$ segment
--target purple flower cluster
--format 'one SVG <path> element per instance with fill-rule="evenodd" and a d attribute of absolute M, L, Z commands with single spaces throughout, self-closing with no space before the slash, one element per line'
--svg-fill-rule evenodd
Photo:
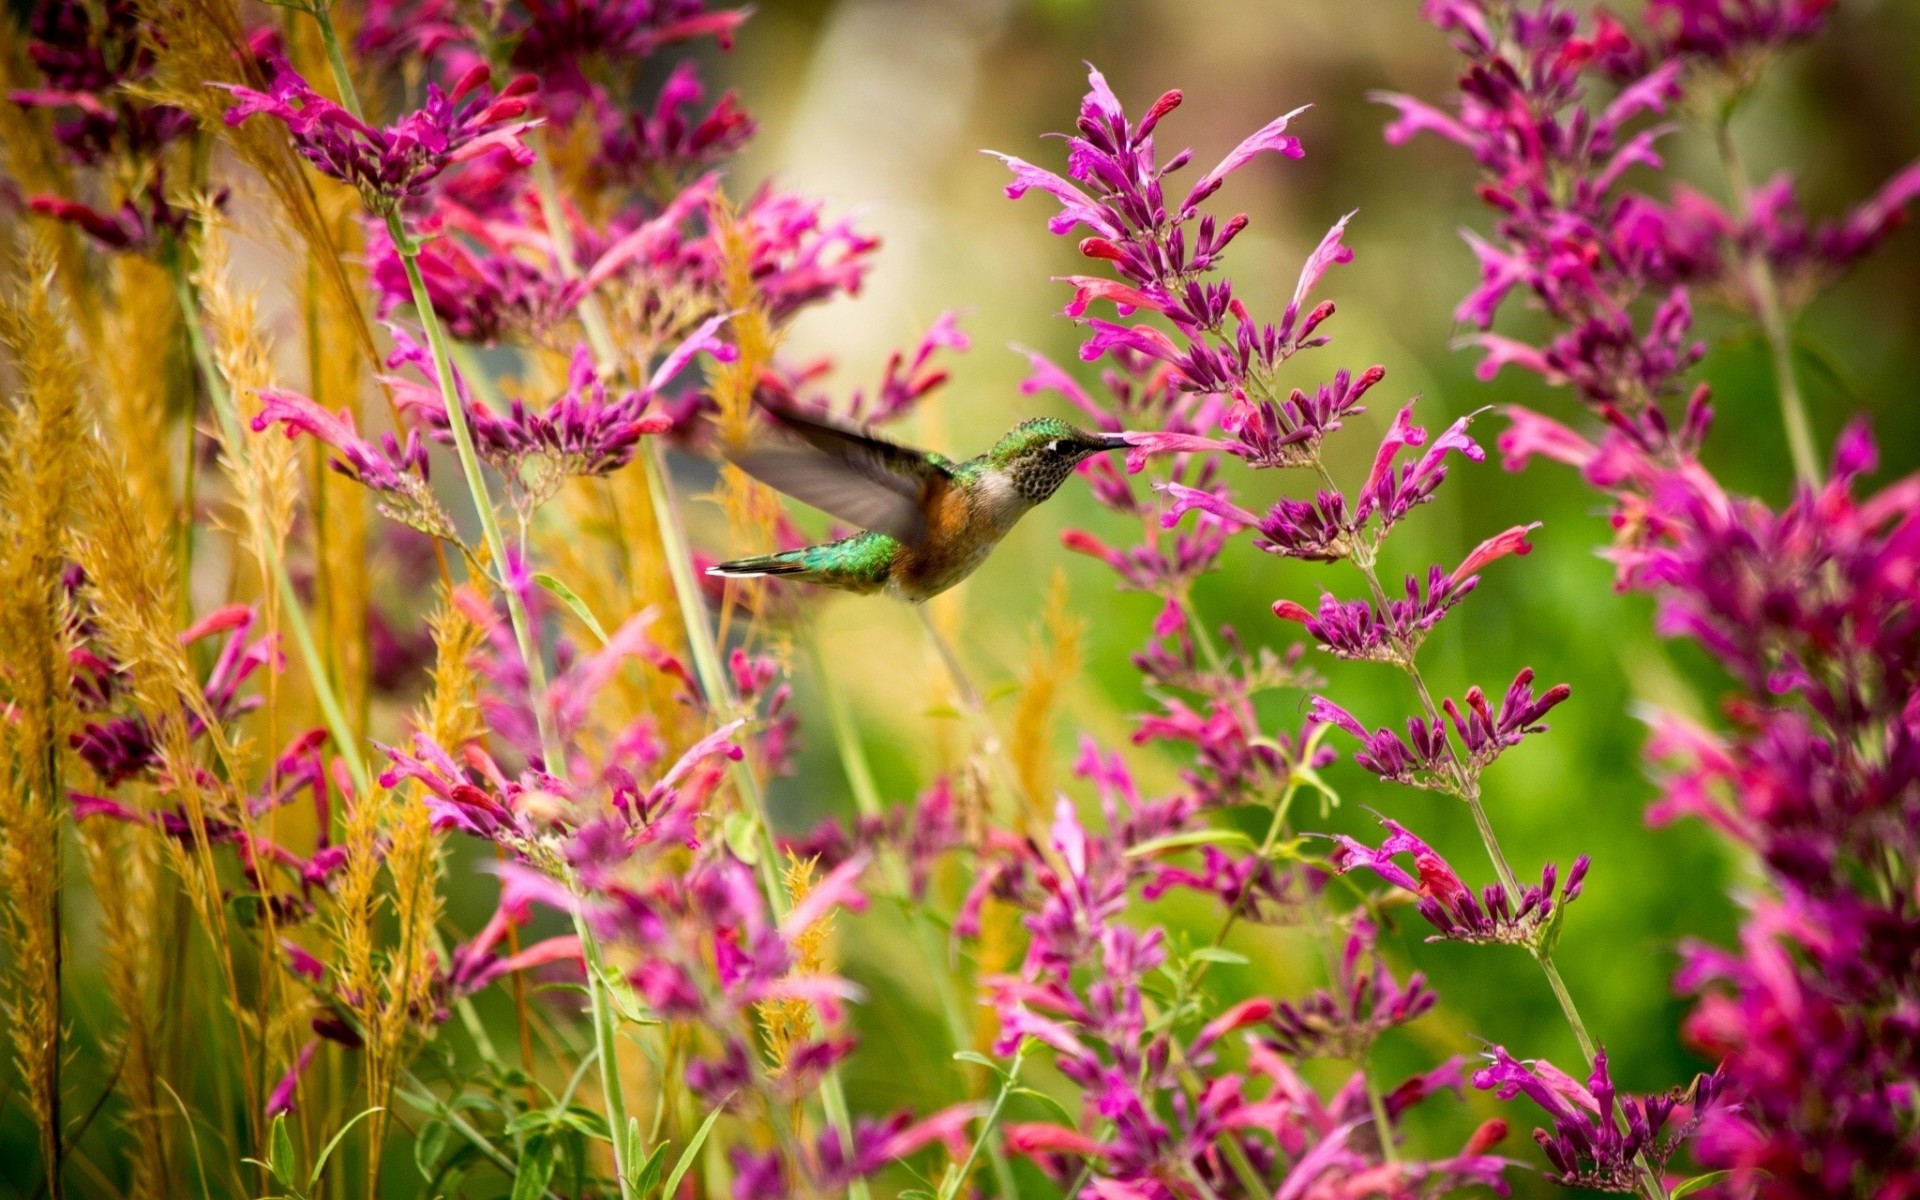
<path fill-rule="evenodd" d="M 1296 1060 L 1327 1056 L 1363 1063 L 1374 1041 L 1389 1029 L 1415 1021 L 1436 1006 L 1439 999 L 1417 972 L 1401 984 L 1374 949 L 1378 930 L 1364 915 L 1355 915 L 1333 988 L 1316 991 L 1299 1003 L 1278 1002 L 1274 1005 L 1270 1043 L 1275 1049 Z"/>
<path fill-rule="evenodd" d="M 1448 940 L 1475 943 L 1535 946 L 1556 936 L 1566 906 L 1579 896 L 1591 861 L 1584 854 L 1575 860 L 1564 885 L 1556 892 L 1558 869 L 1553 863 L 1543 866 L 1540 884 L 1523 886 L 1514 898 L 1499 883 L 1489 884 L 1477 896 L 1462 880 L 1450 864 L 1422 840 L 1391 819 L 1380 818 L 1390 835 L 1375 849 L 1345 835 L 1335 836 L 1336 848 L 1328 863 L 1340 875 L 1359 867 L 1369 868 L 1387 882 L 1415 896 L 1417 912 L 1439 932 L 1431 941 Z M 1402 853 L 1413 856 L 1414 872 L 1410 873 L 1393 860 Z"/>
<path fill-rule="evenodd" d="M 1092 333 L 1080 353 L 1089 362 L 1114 349 L 1126 349 L 1167 365 L 1179 390 L 1229 395 L 1235 406 L 1224 427 L 1237 434 L 1250 423 L 1245 454 L 1254 455 L 1265 417 L 1301 455 L 1351 412 L 1353 397 L 1328 393 L 1256 409 L 1255 395 L 1270 395 L 1273 370 L 1301 350 L 1324 343 L 1315 330 L 1333 311 L 1328 304 L 1303 313 L 1304 301 L 1329 267 L 1352 257 L 1341 243 L 1346 219 L 1335 224 L 1304 265 L 1292 300 L 1277 324 L 1255 322 L 1226 279 L 1213 279 L 1225 250 L 1249 222 L 1243 213 L 1222 222 L 1198 209 L 1220 189 L 1227 177 L 1267 151 L 1298 159 L 1304 152 L 1298 139 L 1285 132 L 1301 109 L 1276 119 L 1240 143 L 1191 187 L 1177 206 L 1169 207 L 1163 181 L 1189 164 L 1192 152 L 1184 151 L 1161 163 L 1151 135 L 1160 121 L 1183 101 L 1180 91 L 1170 91 L 1157 100 L 1137 124 L 1130 121 L 1099 71 L 1093 71 L 1074 135 L 1067 138 L 1070 180 L 1013 157 L 999 155 L 1016 176 L 1006 190 L 1011 199 L 1039 189 L 1061 204 L 1048 229 L 1057 234 L 1088 229 L 1079 249 L 1091 261 L 1109 263 L 1120 279 L 1069 276 L 1076 293 L 1066 312 L 1086 322 Z M 1113 304 L 1122 317 L 1146 310 L 1168 319 L 1179 335 L 1178 342 L 1151 324 L 1122 325 L 1084 315 L 1094 299 Z M 1283 453 L 1277 440 L 1267 452 Z"/>
<path fill-rule="evenodd" d="M 1888 233 L 1920 191 L 1920 162 L 1901 171 L 1875 196 L 1837 223 L 1813 224 L 1800 212 L 1784 175 L 1756 193 L 1744 212 L 1729 213 L 1696 192 L 1677 190 L 1670 205 L 1636 191 L 1626 182 L 1636 168 L 1660 168 L 1656 143 L 1674 127 L 1645 124 L 1646 117 L 1669 114 L 1682 96 L 1688 58 L 1724 60 L 1768 53 L 1816 28 L 1827 4 L 1782 0 L 1675 0 L 1649 5 L 1656 28 L 1639 40 L 1617 20 L 1602 14 L 1584 22 L 1572 9 L 1552 2 L 1508 7 L 1479 0 L 1435 0 L 1426 11 L 1468 63 L 1456 112 L 1449 113 L 1404 95 L 1382 95 L 1401 114 L 1387 129 L 1392 143 L 1430 132 L 1469 149 L 1485 175 L 1479 196 L 1496 212 L 1495 242 L 1468 235 L 1482 269 L 1482 284 L 1460 304 L 1455 317 L 1481 331 L 1470 339 L 1484 350 L 1483 378 L 1509 362 L 1575 388 L 1589 402 L 1626 412 L 1644 437 L 1667 438 L 1650 406 L 1672 393 L 1706 347 L 1692 335 L 1691 288 L 1757 310 L 1751 264 L 1757 258 L 1775 270 L 1788 300 L 1805 300 Z M 1501 307 L 1516 291 L 1528 294 L 1550 316 L 1555 332 L 1537 346 L 1488 331 Z M 1612 84 L 1614 94 L 1603 103 L 1587 99 L 1592 90 Z"/>
<path fill-rule="evenodd" d="M 192 212 L 167 193 L 166 149 L 193 129 L 193 117 L 182 109 L 141 99 L 137 89 L 151 77 L 155 63 L 153 48 L 143 30 L 137 3 L 110 0 L 97 5 L 39 4 L 28 6 L 23 32 L 26 55 L 41 74 L 42 86 L 9 91 L 6 100 L 25 109 L 53 113 L 51 133 L 66 159 L 77 167 L 74 196 L 38 195 L 25 197 L 28 210 L 73 225 L 106 250 L 154 255 L 165 252 L 193 224 Z M 225 201 L 223 188 L 211 197 L 216 205 Z"/>
<path fill-rule="evenodd" d="M 428 487 L 428 459 L 418 431 L 409 431 L 404 445 L 391 433 L 383 433 L 377 443 L 362 437 L 350 412 L 330 413 L 309 398 L 283 389 L 264 389 L 258 394 L 262 407 L 249 424 L 258 433 L 276 424 L 281 425 L 289 439 L 304 433 L 334 450 L 329 466 L 376 493 L 375 505 L 383 515 L 433 537 L 451 540 L 457 537 L 452 521 Z"/>
<path fill-rule="evenodd" d="M 1604 1050 L 1597 1052 L 1589 1081 L 1585 1086 L 1549 1063 L 1515 1061 L 1503 1047 L 1492 1046 L 1487 1054 L 1491 1064 L 1474 1073 L 1473 1085 L 1508 1100 L 1523 1094 L 1545 1111 L 1552 1120 L 1552 1130 L 1536 1129 L 1534 1135 L 1553 1169 L 1547 1178 L 1564 1186 L 1619 1192 L 1634 1192 L 1643 1162 L 1659 1172 L 1714 1104 L 1719 1083 L 1715 1076 L 1701 1075 L 1687 1088 L 1647 1097 L 1616 1096 Z M 1678 1111 L 1682 1118 L 1662 1137 Z M 1624 1128 L 1614 1118 L 1617 1110 L 1622 1116 Z"/>
<path fill-rule="evenodd" d="M 1188 806 L 1179 800 L 1140 804 L 1117 761 L 1088 756 L 1081 770 L 1098 772 L 1108 833 L 1089 832 L 1068 800 L 1060 800 L 1050 837 L 1052 855 L 1027 861 L 1017 890 L 1031 939 L 1019 974 L 984 981 L 1000 1021 L 999 1053 L 1011 1056 L 1024 1039 L 1050 1050 L 1056 1066 L 1088 1099 L 1080 1128 L 1033 1122 L 1007 1128 L 1007 1146 L 1063 1181 L 1085 1168 L 1091 1194 L 1135 1200 L 1170 1200 L 1193 1193 L 1240 1194 L 1234 1163 L 1277 1181 L 1280 1195 L 1400 1195 L 1477 1183 L 1505 1194 L 1505 1162 L 1472 1143 L 1457 1157 L 1435 1161 L 1382 1161 L 1376 1154 L 1389 1129 L 1370 1141 L 1352 1135 L 1371 1116 L 1363 1080 L 1357 1075 L 1329 1101 L 1308 1088 L 1287 1062 L 1329 1052 L 1352 1053 L 1388 1027 L 1414 1019 L 1431 1006 L 1432 996 L 1417 977 L 1402 986 L 1378 963 L 1364 973 L 1357 967 L 1372 930 L 1357 928 L 1337 998 L 1316 996 L 1295 1007 L 1256 997 L 1228 1007 L 1179 1037 L 1142 985 L 1170 964 L 1164 929 L 1140 929 L 1119 920 L 1133 881 L 1148 873 L 1151 845 Z M 1440 1089 L 1460 1086 L 1457 1059 L 1390 1092 L 1383 1106 L 1389 1120 Z M 1232 1034 L 1247 1047 L 1252 1076 L 1220 1070 L 1217 1058 Z"/>
<path fill-rule="evenodd" d="M 270 636 L 248 639 L 258 616 L 250 606 L 233 603 L 197 621 L 179 635 L 180 644 L 187 647 L 210 637 L 226 636 L 202 686 L 203 705 L 192 706 L 184 717 L 188 740 L 201 738 L 208 730 L 207 717 L 222 725 L 260 706 L 261 698 L 241 691 L 251 677 L 262 668 L 277 669 L 280 651 Z M 162 767 L 162 751 L 156 731 L 144 717 L 134 714 L 102 720 L 89 720 L 69 738 L 78 755 L 109 788 Z M 82 712 L 90 715 L 110 708 L 125 690 L 123 667 L 84 645 L 72 651 L 73 685 Z"/>
<path fill-rule="evenodd" d="M 26 8 L 25 53 L 42 75 L 43 87 L 11 91 L 6 99 L 23 107 L 49 110 L 57 115 L 52 133 L 65 152 L 79 165 L 98 166 L 115 159 L 152 163 L 164 146 L 193 129 L 192 116 L 179 108 L 143 102 L 128 89 L 152 74 L 154 53 L 142 30 L 139 6 L 131 0 L 108 0 L 99 4 L 36 4 Z"/>
<path fill-rule="evenodd" d="M 1808 445 L 1800 482 L 1783 506 L 1729 494 L 1699 457 L 1712 419 L 1704 386 L 1691 392 L 1678 418 L 1660 408 L 1704 347 L 1687 339 L 1693 291 L 1777 325 L 1888 233 L 1920 191 L 1920 165 L 1909 166 L 1853 211 L 1830 223 L 1807 219 L 1785 174 L 1743 196 L 1737 161 L 1727 164 L 1737 203 L 1731 212 L 1682 187 L 1663 203 L 1626 187 L 1627 167 L 1657 168 L 1656 127 L 1627 132 L 1636 115 L 1677 110 L 1697 81 L 1687 65 L 1748 77 L 1793 43 L 1819 31 L 1828 4 L 1809 0 L 1656 0 L 1639 32 L 1608 16 L 1584 20 L 1552 3 L 1511 6 L 1452 0 L 1428 8 L 1467 61 L 1457 117 L 1400 96 L 1390 139 L 1427 129 L 1467 147 L 1488 175 L 1480 194 L 1496 212 L 1496 243 L 1475 242 L 1485 278 L 1461 314 L 1486 329 L 1508 294 L 1527 291 L 1550 316 L 1548 339 L 1534 346 L 1486 333 L 1487 368 L 1512 360 L 1578 389 L 1604 423 L 1594 435 L 1518 409 L 1500 447 L 1514 469 L 1539 455 L 1573 466 L 1612 501 L 1618 584 L 1656 597 L 1658 631 L 1693 641 L 1724 666 L 1734 686 L 1722 732 L 1660 715 L 1648 753 L 1665 765 L 1652 821 L 1694 815 L 1754 856 L 1768 885 L 1751 898 L 1737 950 L 1688 943 L 1676 985 L 1699 998 L 1685 1032 L 1719 1064 L 1711 1109 L 1701 1097 L 1693 1152 L 1704 1166 L 1725 1171 L 1701 1195 L 1789 1197 L 1902 1194 L 1920 1178 L 1911 1082 L 1920 1066 L 1920 917 L 1906 864 L 1920 853 L 1920 756 L 1913 714 L 1920 686 L 1913 579 L 1920 552 L 1914 476 L 1864 494 L 1878 455 L 1861 424 L 1841 431 L 1824 484 Z M 1555 1116 L 1554 1132 L 1537 1134 L 1565 1180 L 1617 1179 L 1632 1151 L 1645 1152 L 1664 1114 L 1650 1104 L 1624 1134 L 1587 1123 L 1562 1102 L 1577 1092 L 1500 1057 L 1489 1080 L 1530 1094 Z M 1616 98 L 1596 107 L 1585 94 L 1612 83 Z"/>
<path fill-rule="evenodd" d="M 432 181 L 450 167 L 500 152 L 519 167 L 532 163 L 532 152 L 519 138 L 538 121 L 527 119 L 534 78 L 522 75 L 496 94 L 489 88 L 490 70 L 483 64 L 472 67 L 446 92 L 430 82 L 423 107 L 378 130 L 314 90 L 284 58 L 268 57 L 266 92 L 239 85 L 223 85 L 238 101 L 224 116 L 230 126 L 262 113 L 284 123 L 298 153 L 323 173 L 357 189 L 368 210 L 379 215 L 422 208 Z"/>
<path fill-rule="evenodd" d="M 149 827 L 183 845 L 232 846 L 247 887 L 282 925 L 299 921 L 314 912 L 313 892 L 326 889 L 344 861 L 344 851 L 331 843 L 331 788 L 347 789 L 324 755 L 325 731 L 314 729 L 294 736 L 274 759 L 262 782 L 251 794 L 220 781 L 212 770 L 193 761 L 180 762 L 167 735 L 141 714 L 108 715 L 125 705 L 131 685 L 128 670 L 93 644 L 89 627 L 82 621 L 83 641 L 70 651 L 72 689 L 77 708 L 90 719 L 68 739 L 103 794 L 78 790 L 70 792 L 74 820 L 105 818 Z M 247 685 L 263 670 L 277 672 L 284 665 L 272 636 L 251 636 L 259 617 L 253 607 L 235 603 L 213 611 L 178 634 L 183 647 L 223 637 L 196 702 L 188 703 L 179 717 L 187 746 L 213 738 L 226 751 L 239 736 L 241 719 L 264 703 Z M 306 795 L 312 804 L 317 835 L 313 850 L 304 855 L 259 831 L 264 817 Z M 175 775 L 193 775 L 191 784 L 220 802 L 159 807 L 149 797 L 130 805 L 112 797 L 120 788 L 144 783 L 172 791 L 189 784 Z M 271 880 L 281 870 L 297 880 L 298 892 L 274 892 Z"/>
<path fill-rule="evenodd" d="M 1011 197 L 1038 188 L 1060 201 L 1055 233 L 1086 227 L 1081 254 L 1112 267 L 1118 279 L 1075 276 L 1068 314 L 1091 328 L 1082 358 L 1109 357 L 1102 402 L 1037 355 L 1027 390 L 1056 390 L 1107 429 L 1131 429 L 1130 475 L 1159 460 L 1163 512 L 1138 498 L 1127 478 L 1101 464 L 1083 468 L 1103 506 L 1143 524 L 1142 545 L 1118 548 L 1087 532 L 1070 532 L 1066 544 L 1105 561 L 1126 585 L 1165 597 L 1152 646 L 1135 658 L 1162 710 L 1142 719 L 1138 739 L 1187 741 L 1196 762 L 1182 777 L 1198 807 L 1279 801 L 1269 842 L 1286 828 L 1285 800 L 1326 760 L 1320 730 L 1342 729 L 1363 743 L 1356 762 L 1392 782 L 1444 791 L 1479 809 L 1480 772 L 1527 737 L 1545 730 L 1542 718 L 1569 696 L 1564 684 L 1536 691 L 1532 669 L 1521 669 L 1496 705 L 1479 687 L 1435 705 L 1419 673 L 1417 650 L 1498 558 L 1528 554 L 1533 523 L 1489 536 L 1452 569 L 1437 564 L 1406 580 L 1403 599 L 1389 598 L 1376 569 L 1385 538 L 1444 483 L 1456 455 L 1476 463 L 1485 457 L 1462 416 L 1431 437 L 1406 405 L 1392 418 L 1359 488 L 1343 491 L 1323 463 L 1323 441 L 1365 411 L 1362 401 L 1384 378 L 1384 368 L 1336 372 L 1323 384 L 1282 389 L 1276 374 L 1298 351 L 1324 345 L 1332 303 L 1307 304 L 1328 268 L 1351 259 L 1343 217 L 1310 255 L 1279 322 L 1259 323 L 1219 274 L 1225 248 L 1247 223 L 1243 214 L 1219 225 L 1197 211 L 1226 175 L 1266 148 L 1297 158 L 1302 149 L 1281 118 L 1231 153 L 1175 206 L 1166 199 L 1165 178 L 1189 160 L 1184 151 L 1161 163 L 1151 134 L 1180 98 L 1172 92 L 1132 124 L 1096 72 L 1068 153 L 1069 180 L 1012 158 Z M 1281 599 L 1275 615 L 1301 623 L 1317 645 L 1340 658 L 1389 663 L 1411 676 L 1423 701 L 1405 735 L 1369 727 L 1326 697 L 1315 697 L 1300 739 L 1266 735 L 1249 701 L 1263 687 L 1303 684 L 1296 656 L 1256 666 L 1235 639 L 1223 655 L 1191 621 L 1190 587 L 1239 532 L 1266 553 L 1315 562 L 1350 561 L 1366 581 L 1368 597 L 1350 600 L 1324 593 L 1316 610 Z M 1545 960 L 1587 872 L 1583 855 L 1563 885 L 1550 865 L 1537 886 L 1494 882 L 1477 895 L 1418 837 L 1391 823 L 1392 838 L 1377 851 L 1343 838 L 1331 864 L 1337 872 L 1365 864 L 1412 893 L 1443 940 L 1525 945 Z M 1431 1006 L 1425 987 L 1358 971 L 1356 940 L 1331 991 L 1272 1010 L 1273 1053 L 1364 1055 L 1375 1035 Z M 1259 854 L 1240 861 L 1210 845 L 1200 871 L 1169 865 L 1150 883 L 1149 897 L 1180 885 L 1215 891 L 1233 918 L 1317 901 L 1311 874 L 1304 887 Z M 1218 468 L 1235 459 L 1251 468 L 1301 468 L 1315 477 L 1309 498 L 1282 497 L 1260 513 L 1236 503 Z M 1050 1134 L 1038 1144 L 1052 1154 L 1069 1148 L 1108 1167 L 1143 1162 L 1164 1143 L 1136 1131 L 1130 1159 L 1104 1146 Z M 1056 991 L 1048 1004 L 1094 1026 L 1085 1046 L 1111 1047 L 1131 1036 L 1108 1010 L 1075 1009 Z M 1088 317 L 1095 300 L 1164 318 L 1174 332 Z M 1089 1051 L 1083 1087 L 1127 1073 Z M 1099 972 L 1110 983 L 1133 963 L 1116 951 Z M 1400 852 L 1416 855 L 1417 878 L 1392 861 Z M 1019 1030 L 1018 1013 L 1002 1013 L 1003 1030 Z M 1196 693 L 1195 704 L 1171 693 L 1168 684 Z M 1103 895 L 1121 895 L 1111 874 Z"/>
<path fill-rule="evenodd" d="M 584 344 L 574 348 L 565 391 L 539 410 L 516 398 L 503 416 L 471 398 L 457 370 L 452 381 L 471 429 L 477 454 L 505 479 L 516 507 L 528 512 L 549 500 L 567 476 L 602 476 L 629 464 L 643 435 L 664 432 L 673 425 L 669 416 L 652 408 L 655 399 L 703 352 L 722 362 L 733 360 L 735 351 L 714 336 L 724 318 L 711 316 L 664 357 L 644 387 L 612 398 L 595 368 L 591 352 Z M 452 442 L 437 372 L 428 349 L 396 327 L 396 349 L 387 361 L 390 368 L 413 367 L 425 383 L 397 376 L 385 378 L 400 408 L 439 442 Z"/>

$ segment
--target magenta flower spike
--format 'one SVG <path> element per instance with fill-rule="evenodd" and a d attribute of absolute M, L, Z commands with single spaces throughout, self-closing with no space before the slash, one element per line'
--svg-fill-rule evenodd
<path fill-rule="evenodd" d="M 369 211 L 382 216 L 420 204 L 430 183 L 448 168 L 501 150 L 519 167 L 532 163 L 532 152 L 519 137 L 540 122 L 527 116 L 535 81 L 523 75 L 496 94 L 488 86 L 489 70 L 481 63 L 463 75 L 448 93 L 429 83 L 425 105 L 383 128 L 375 129 L 314 90 L 283 57 L 267 58 L 268 90 L 263 92 L 239 85 L 221 84 L 238 101 L 225 115 L 226 124 L 238 125 L 256 115 L 267 115 L 284 123 L 298 153 L 322 172 L 357 189 Z"/>
<path fill-rule="evenodd" d="M 1376 849 L 1342 834 L 1328 862 L 1340 875 L 1359 867 L 1369 868 L 1389 884 L 1414 894 L 1420 915 L 1439 932 L 1429 941 L 1452 940 L 1474 943 L 1537 945 L 1543 936 L 1555 936 L 1566 905 L 1579 897 L 1591 861 L 1584 855 L 1576 859 L 1564 885 L 1557 888 L 1558 870 L 1552 863 L 1542 868 L 1540 885 L 1525 885 L 1515 900 L 1497 883 L 1489 884 L 1477 896 L 1438 852 L 1398 823 L 1382 817 L 1390 836 Z M 1403 853 L 1413 856 L 1414 871 L 1410 873 L 1394 860 Z"/>
<path fill-rule="evenodd" d="M 1518 1061 L 1497 1044 L 1488 1050 L 1489 1065 L 1473 1073 L 1473 1085 L 1507 1101 L 1524 1094 L 1551 1117 L 1552 1129 L 1535 1129 L 1534 1136 L 1554 1170 L 1547 1177 L 1560 1185 L 1623 1193 L 1635 1191 L 1643 1175 L 1636 1160 L 1644 1159 L 1656 1172 L 1662 1170 L 1678 1145 L 1688 1137 L 1720 1097 L 1720 1081 L 1716 1076 L 1700 1075 L 1689 1088 L 1647 1097 L 1617 1095 L 1610 1078 L 1605 1050 L 1597 1052 L 1589 1081 L 1584 1086 L 1549 1063 Z M 1625 1130 L 1616 1125 L 1615 1111 L 1624 1115 Z"/>

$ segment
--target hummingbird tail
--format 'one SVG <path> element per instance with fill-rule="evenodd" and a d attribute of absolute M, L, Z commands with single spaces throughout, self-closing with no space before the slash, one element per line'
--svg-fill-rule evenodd
<path fill-rule="evenodd" d="M 708 575 L 726 578 L 745 578 L 802 574 L 808 572 L 810 568 L 802 561 L 798 552 L 790 551 L 780 553 L 743 558 L 713 565 L 706 570 Z"/>

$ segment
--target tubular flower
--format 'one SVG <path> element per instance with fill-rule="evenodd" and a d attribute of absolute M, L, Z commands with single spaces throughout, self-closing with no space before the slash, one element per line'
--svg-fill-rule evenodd
<path fill-rule="evenodd" d="M 1390 884 L 1415 895 L 1417 910 L 1439 933 L 1429 941 L 1450 940 L 1472 943 L 1539 945 L 1542 939 L 1555 937 L 1566 906 L 1579 896 L 1591 861 L 1584 855 L 1576 859 L 1563 886 L 1556 892 L 1558 870 L 1552 863 L 1543 867 L 1540 884 L 1523 886 L 1514 898 L 1498 882 L 1487 885 L 1478 897 L 1437 852 L 1398 823 L 1380 818 L 1390 835 L 1377 849 L 1340 834 L 1329 863 L 1340 875 L 1359 867 L 1369 868 Z M 1413 855 L 1414 873 L 1410 873 L 1393 860 L 1400 854 Z"/>
<path fill-rule="evenodd" d="M 256 115 L 266 115 L 285 123 L 297 151 L 320 171 L 357 189 L 369 211 L 381 215 L 419 206 L 431 182 L 450 167 L 502 150 L 518 166 L 530 165 L 534 155 L 519 137 L 539 121 L 526 118 L 535 84 L 530 76 L 520 77 L 496 94 L 488 88 L 489 70 L 478 64 L 457 80 L 450 94 L 429 83 L 424 106 L 377 130 L 318 93 L 284 59 L 268 58 L 269 84 L 265 93 L 239 85 L 221 84 L 238 102 L 226 112 L 226 124 L 237 125 Z"/>

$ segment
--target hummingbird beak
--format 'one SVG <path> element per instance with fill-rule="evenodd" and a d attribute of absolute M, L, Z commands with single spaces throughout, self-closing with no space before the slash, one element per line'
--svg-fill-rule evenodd
<path fill-rule="evenodd" d="M 1129 433 L 1124 432 L 1117 433 L 1097 433 L 1092 435 L 1092 440 L 1100 452 L 1126 448 L 1131 445 Z"/>

